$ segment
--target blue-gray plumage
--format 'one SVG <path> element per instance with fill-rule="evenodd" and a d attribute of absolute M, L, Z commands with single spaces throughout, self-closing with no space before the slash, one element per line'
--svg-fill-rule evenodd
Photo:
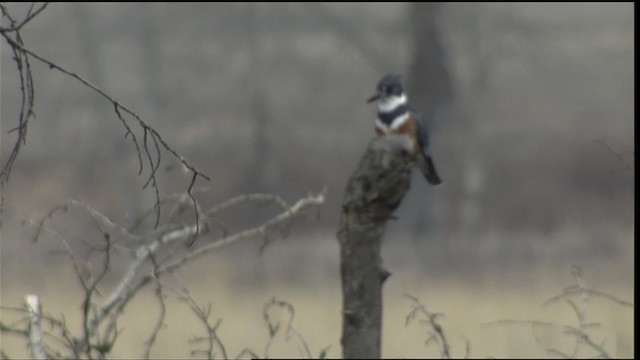
<path fill-rule="evenodd" d="M 416 125 L 416 137 L 421 153 L 416 159 L 416 165 L 421 171 L 430 184 L 436 185 L 442 182 L 437 173 L 431 156 L 429 152 L 429 141 L 427 129 L 424 119 L 420 116 L 414 116 L 414 120 Z"/>

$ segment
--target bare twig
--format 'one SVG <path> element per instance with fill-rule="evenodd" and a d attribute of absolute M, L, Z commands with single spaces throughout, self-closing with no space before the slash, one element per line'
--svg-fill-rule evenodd
<path fill-rule="evenodd" d="M 221 324 L 221 319 L 217 320 L 216 324 L 212 325 L 209 321 L 211 313 L 211 303 L 209 303 L 206 309 L 198 305 L 184 284 L 181 290 L 177 288 L 164 283 L 163 285 L 178 294 L 180 300 L 184 301 L 189 306 L 196 316 L 205 327 L 207 332 L 207 337 L 194 337 L 189 341 L 196 343 L 207 341 L 207 350 L 193 350 L 191 354 L 205 353 L 208 359 L 214 359 L 214 350 L 216 343 L 220 350 L 224 359 L 228 359 L 227 351 L 223 343 L 217 334 L 217 330 Z M 177 277 L 180 282 L 183 283 L 181 279 Z"/>
<path fill-rule="evenodd" d="M 435 341 L 441 349 L 441 355 L 443 359 L 450 359 L 450 348 L 442 326 L 437 321 L 437 317 L 442 316 L 442 313 L 432 313 L 427 310 L 426 306 L 419 301 L 419 299 L 407 293 L 403 294 L 413 302 L 413 308 L 407 316 L 405 325 L 408 326 L 412 320 L 416 318 L 421 312 L 426 318 L 425 322 L 431 330 L 430 335 L 426 342 L 427 346 L 431 341 Z M 469 346 L 468 341 L 466 346 Z"/>
<path fill-rule="evenodd" d="M 177 260 L 160 268 L 159 272 L 170 272 L 175 270 L 187 262 L 206 254 L 247 239 L 251 238 L 255 238 L 263 236 L 274 227 L 281 224 L 289 221 L 291 217 L 296 215 L 305 207 L 313 205 L 318 206 L 324 202 L 324 193 L 319 194 L 301 199 L 287 210 L 270 220 L 259 226 L 225 238 L 215 242 L 196 249 Z M 170 241 L 171 237 L 183 238 L 195 229 L 193 227 L 169 234 L 166 241 Z"/>
<path fill-rule="evenodd" d="M 246 202 L 272 202 L 279 206 L 282 210 L 290 210 L 289 206 L 286 202 L 276 195 L 268 194 L 255 193 L 253 194 L 245 194 L 230 199 L 206 211 L 205 217 L 214 221 L 222 227 L 224 235 L 223 237 L 226 237 L 227 230 L 226 226 L 213 217 L 216 214 L 233 206 Z M 295 214 L 291 214 L 288 225 L 284 227 L 282 231 L 283 237 L 286 237 L 288 230 L 295 220 Z M 261 254 L 271 242 L 269 238 L 265 233 L 263 244 L 260 248 Z M 323 188 L 323 193 L 326 191 Z"/>
<path fill-rule="evenodd" d="M 577 348 L 580 343 L 584 343 L 590 347 L 598 352 L 598 356 L 607 359 L 611 358 L 602 345 L 595 343 L 587 333 L 580 329 L 577 329 L 567 326 L 567 330 L 565 330 L 565 333 L 576 337 L 576 349 L 572 357 L 574 357 L 577 353 Z"/>
<path fill-rule="evenodd" d="M 184 192 L 179 192 L 168 195 L 162 198 L 160 202 L 160 206 L 167 206 L 171 204 L 176 204 L 169 212 L 166 221 L 171 222 L 175 215 L 182 212 L 187 198 L 190 201 L 188 194 Z M 135 217 L 135 218 L 127 228 L 127 231 L 133 232 L 139 228 L 149 216 L 155 214 L 155 208 L 152 208 L 145 211 L 141 214 Z M 193 194 L 208 190 L 208 187 L 195 187 L 191 190 Z"/>
<path fill-rule="evenodd" d="M 243 358 L 247 356 L 248 355 L 253 359 L 258 359 L 260 358 L 259 355 L 250 349 L 246 348 L 244 348 L 238 355 L 236 358 L 237 359 Z"/>
<path fill-rule="evenodd" d="M 0 27 L 0 32 L 6 32 L 6 33 L 19 31 L 21 28 L 42 12 L 49 4 L 48 2 L 44 2 L 39 8 L 34 11 L 33 10 L 35 3 L 33 3 L 26 17 L 18 24 L 13 24 L 13 21 L 11 26 L 7 28 Z M 3 15 L 8 13 L 7 9 L 2 4 L 2 9 Z"/>
<path fill-rule="evenodd" d="M 634 173 L 634 169 L 632 165 L 626 160 L 624 158 L 619 151 L 603 139 L 597 139 L 596 141 L 600 143 L 613 153 L 618 159 L 625 167 L 628 170 L 633 174 Z"/>
<path fill-rule="evenodd" d="M 92 348 L 99 348 L 101 353 L 105 353 L 105 349 L 110 349 L 112 345 L 101 341 L 96 347 L 91 345 L 91 337 L 96 334 L 90 328 L 90 317 L 94 304 L 93 297 L 99 284 L 108 271 L 111 265 L 111 241 L 109 237 L 105 237 L 105 246 L 103 250 L 105 258 L 103 264 L 102 270 L 95 277 L 92 275 L 86 279 L 83 273 L 78 272 L 77 275 L 85 291 L 84 301 L 82 306 L 83 314 L 82 320 L 83 328 L 83 334 L 82 338 L 88 354 Z M 110 334 L 106 334 L 105 338 L 106 340 Z M 115 341 L 116 334 L 112 340 Z"/>
<path fill-rule="evenodd" d="M 0 322 L 0 332 L 5 333 L 19 335 L 25 337 L 29 337 L 29 332 L 28 330 L 17 327 L 15 326 L 18 324 L 6 324 L 1 321 Z M 20 319 L 17 323 L 24 322 L 28 322 L 28 318 L 22 318 L 24 319 Z M 2 307 L 2 309 L 7 309 L 4 307 Z"/>
<path fill-rule="evenodd" d="M 11 25 L 7 28 L 0 28 L 0 36 L 4 37 L 10 44 L 13 55 L 12 58 L 17 67 L 19 77 L 21 98 L 20 103 L 20 112 L 18 116 L 18 126 L 8 132 L 17 131 L 17 135 L 16 140 L 9 156 L 0 173 L 0 229 L 2 226 L 2 221 L 3 217 L 5 188 L 10 176 L 12 168 L 23 145 L 25 145 L 29 120 L 35 116 L 34 108 L 35 96 L 35 92 L 30 60 L 28 55 L 20 51 L 10 43 L 20 46 L 24 44 L 19 30 L 47 7 L 47 3 L 34 12 L 32 12 L 33 4 L 24 20 L 18 22 L 12 17 L 4 4 L 0 4 L 0 9 L 2 13 L 2 17 L 8 19 Z M 9 33 L 14 33 L 15 39 L 11 39 Z"/>
<path fill-rule="evenodd" d="M 568 359 L 572 358 L 569 355 L 559 350 L 555 349 L 548 349 L 546 350 L 550 355 L 554 355 L 560 358 Z"/>
<path fill-rule="evenodd" d="M 269 358 L 269 349 L 276 335 L 282 327 L 280 322 L 272 319 L 270 311 L 274 307 L 285 308 L 289 315 L 284 332 L 287 341 L 295 338 L 297 344 L 299 348 L 300 354 L 306 358 L 312 358 L 310 350 L 306 341 L 298 331 L 292 326 L 295 315 L 295 308 L 289 303 L 285 301 L 275 299 L 275 297 L 265 304 L 263 312 L 263 317 L 269 329 L 269 338 L 265 347 L 265 358 Z"/>
<path fill-rule="evenodd" d="M 162 284 L 160 282 L 156 272 L 157 268 L 157 264 L 154 256 L 152 254 L 151 259 L 153 265 L 152 272 L 152 276 L 155 281 L 155 294 L 158 300 L 160 307 L 160 314 L 157 322 L 149 338 L 145 343 L 146 344 L 145 351 L 143 357 L 145 359 L 149 359 L 151 350 L 156 340 L 158 334 L 164 325 L 164 320 L 166 315 L 166 311 L 165 296 L 163 290 Z"/>
<path fill-rule="evenodd" d="M 39 300 L 37 295 L 26 295 L 25 300 L 30 320 L 29 323 L 29 336 L 30 342 L 29 346 L 31 351 L 32 356 L 36 359 L 48 359 L 48 355 L 45 351 L 42 341 L 41 316 L 41 309 Z"/>
<path fill-rule="evenodd" d="M 623 300 L 617 298 L 611 295 L 598 291 L 590 289 L 573 289 L 571 290 L 565 290 L 564 292 L 549 299 L 542 304 L 541 307 L 545 307 L 553 303 L 574 295 L 587 293 L 587 294 L 603 298 L 611 301 L 619 305 L 626 307 L 633 308 L 634 304 L 630 302 Z"/>
<path fill-rule="evenodd" d="M 531 320 L 523 320 L 508 319 L 504 320 L 499 320 L 481 324 L 482 326 L 505 325 L 515 325 L 526 324 L 535 326 L 550 327 L 562 327 L 562 326 L 547 322 Z"/>
<path fill-rule="evenodd" d="M 470 359 L 471 347 L 469 339 L 464 338 L 465 342 L 465 359 Z"/>
<path fill-rule="evenodd" d="M 331 346 L 332 345 L 329 345 L 320 350 L 320 352 L 318 358 L 321 359 L 326 359 L 327 357 L 328 351 L 330 350 Z"/>
<path fill-rule="evenodd" d="M 534 326 L 554 327 L 563 330 L 564 334 L 575 338 L 575 344 L 571 354 L 567 354 L 556 349 L 545 349 L 550 354 L 567 358 L 575 358 L 578 354 L 579 349 L 583 344 L 596 351 L 597 357 L 604 358 L 610 358 L 610 356 L 604 347 L 604 341 L 600 344 L 596 343 L 586 331 L 591 328 L 600 327 L 600 323 L 588 322 L 587 318 L 586 302 L 591 295 L 595 295 L 610 300 L 619 305 L 633 308 L 633 304 L 629 302 L 618 299 L 608 294 L 596 291 L 588 288 L 582 276 L 581 267 L 575 265 L 572 269 L 572 274 L 576 282 L 575 285 L 565 288 L 562 293 L 553 297 L 542 304 L 543 307 L 560 300 L 564 300 L 572 310 L 578 321 L 578 326 L 564 325 L 560 325 L 552 323 L 532 320 L 502 320 L 489 323 L 482 325 L 507 324 L 526 324 Z M 569 297 L 579 295 L 581 300 L 578 304 Z"/>
<path fill-rule="evenodd" d="M 104 303 L 96 312 L 90 325 L 90 331 L 95 329 L 108 314 L 124 307 L 137 291 L 153 280 L 151 276 L 144 276 L 134 283 L 135 278 L 143 264 L 163 246 L 190 239 L 197 230 L 197 225 L 192 225 L 173 230 L 161 235 L 156 239 L 140 246 L 136 252 L 136 257 L 130 265 L 114 291 L 108 296 Z M 257 227 L 243 231 L 210 244 L 204 245 L 176 259 L 172 262 L 159 265 L 156 271 L 156 276 L 176 271 L 184 264 L 209 253 L 250 238 L 258 238 L 271 231 L 274 227 L 287 222 L 294 216 L 309 206 L 318 206 L 324 202 L 324 192 L 314 196 L 310 196 L 301 199 L 288 210 Z M 208 232 L 209 228 L 205 227 L 199 231 Z"/>
<path fill-rule="evenodd" d="M 206 211 L 204 215 L 207 217 L 211 217 L 216 214 L 238 204 L 249 201 L 256 202 L 274 202 L 284 210 L 289 209 L 289 205 L 283 200 L 279 197 L 272 194 L 267 194 L 256 193 L 252 194 L 244 194 L 230 199 L 225 201 L 220 204 L 213 207 Z"/>
<path fill-rule="evenodd" d="M 567 325 L 565 332 L 566 334 L 575 336 L 576 341 L 572 358 L 577 355 L 580 343 L 584 343 L 599 352 L 599 356 L 606 358 L 610 358 L 606 351 L 600 346 L 594 343 L 586 332 L 582 331 L 589 326 L 586 319 L 586 302 L 589 296 L 589 293 L 585 282 L 582 277 L 582 270 L 581 266 L 573 266 L 571 271 L 581 295 L 581 303 L 578 305 L 568 298 L 567 302 L 573 310 L 578 320 L 578 329 Z"/>
<path fill-rule="evenodd" d="M 610 358 L 607 352 L 603 349 L 601 345 L 596 344 L 589 336 L 589 335 L 582 330 L 568 325 L 560 325 L 552 323 L 532 320 L 499 320 L 483 324 L 483 326 L 500 325 L 530 325 L 533 327 L 537 326 L 548 327 L 552 327 L 562 329 L 564 333 L 575 337 L 578 345 L 583 342 L 592 348 L 598 351 L 600 357 L 606 358 Z M 578 347 L 577 345 L 572 354 L 567 354 L 555 349 L 547 349 L 546 351 L 552 354 L 560 355 L 565 358 L 576 358 Z M 592 327 L 598 324 L 586 324 L 586 327 Z M 581 328 L 585 328 L 584 324 Z"/>
<path fill-rule="evenodd" d="M 13 132 L 17 131 L 18 135 L 10 156 L 0 172 L 0 180 L 4 191 L 4 186 L 8 181 L 12 167 L 18 155 L 22 145 L 26 144 L 26 139 L 28 124 L 31 117 L 35 116 L 33 109 L 35 94 L 33 79 L 29 57 L 26 53 L 21 52 L 19 49 L 23 44 L 19 29 L 31 20 L 35 15 L 28 20 L 26 19 L 19 24 L 11 16 L 6 6 L 0 3 L 0 7 L 3 16 L 10 20 L 11 25 L 9 29 L 0 29 L 0 35 L 4 37 L 10 45 L 13 53 L 13 59 L 17 66 L 20 84 L 21 97 L 20 112 L 18 119 L 18 126 L 8 132 Z M 15 32 L 15 40 L 8 37 L 11 32 Z"/>
<path fill-rule="evenodd" d="M 68 70 L 25 47 L 18 30 L 44 10 L 46 4 L 34 11 L 30 11 L 27 17 L 20 24 L 12 18 L 3 4 L 1 8 L 3 16 L 10 20 L 11 26 L 7 28 L 0 28 L 0 34 L 6 41 L 12 49 L 20 77 L 22 96 L 21 112 L 19 118 L 17 130 L 19 135 L 17 141 L 7 162 L 0 173 L 0 186 L 3 190 L 21 146 L 25 143 L 28 120 L 33 114 L 34 94 L 33 81 L 29 59 L 31 57 L 45 64 L 51 69 L 56 70 L 75 79 L 107 100 L 114 106 L 114 111 L 126 130 L 125 137 L 130 137 L 137 150 L 139 163 L 139 174 L 141 174 L 144 166 L 141 149 L 144 149 L 150 172 L 143 189 L 150 185 L 154 189 L 156 217 L 155 226 L 158 226 L 160 219 L 160 196 L 156 177 L 161 161 L 161 147 L 181 162 L 193 174 L 186 192 L 192 200 L 196 214 L 196 230 L 193 235 L 192 243 L 198 235 L 200 226 L 198 212 L 192 190 L 198 177 L 210 180 L 208 176 L 198 170 L 172 148 L 162 137 L 158 132 L 134 112 L 101 89 L 74 72 Z M 126 120 L 123 116 L 122 111 L 136 120 L 143 133 L 142 145 Z M 149 148 L 149 140 L 153 143 L 155 154 L 155 160 Z M 0 211 L 4 202 L 0 201 Z M 15 33 L 15 39 L 10 35 Z"/>
<path fill-rule="evenodd" d="M 290 224 L 306 207 L 322 205 L 325 196 L 324 191 L 316 195 L 310 195 L 300 199 L 290 207 L 276 196 L 248 196 L 245 200 L 265 200 L 273 201 L 280 205 L 283 211 L 272 219 L 256 227 L 246 230 L 192 250 L 186 253 L 171 251 L 164 258 L 157 256 L 160 250 L 165 252 L 191 238 L 195 232 L 200 231 L 196 225 L 183 225 L 167 226 L 141 236 L 136 236 L 101 213 L 81 201 L 69 200 L 54 207 L 38 222 L 32 221 L 37 227 L 35 239 L 39 239 L 45 232 L 59 238 L 73 263 L 73 267 L 84 293 L 81 316 L 81 335 L 76 337 L 70 333 L 63 316 L 62 320 L 49 316 L 42 316 L 55 329 L 60 329 L 61 336 L 53 338 L 69 348 L 74 357 L 101 358 L 110 352 L 118 336 L 117 320 L 130 300 L 143 288 L 148 284 L 155 283 L 156 294 L 161 306 L 159 319 L 145 344 L 144 356 L 149 357 L 153 346 L 162 327 L 167 310 L 165 302 L 164 290 L 168 285 L 161 282 L 160 277 L 169 272 L 177 276 L 176 271 L 183 265 L 203 255 L 249 238 L 259 238 Z M 67 238 L 48 226 L 55 214 L 75 207 L 86 212 L 102 234 L 102 243 L 96 246 L 83 239 L 93 250 L 102 252 L 102 266 L 94 273 L 88 260 L 83 265 L 79 262 Z M 99 307 L 94 297 L 106 274 L 112 266 L 112 251 L 114 251 L 114 239 L 125 237 L 135 239 L 136 250 L 131 250 L 135 257 L 121 276 L 115 287 Z M 207 321 L 211 309 L 200 308 L 192 299 L 187 301 L 202 321 L 207 325 L 208 337 L 196 338 L 196 341 L 209 341 L 207 356 L 214 357 L 214 349 L 219 349 L 227 359 L 226 351 L 216 332 L 220 323 L 212 324 Z M 308 347 L 299 334 L 289 325 L 287 332 L 287 337 L 297 339 L 304 357 L 311 357 Z M 51 357 L 68 357 L 43 344 L 45 350 Z M 3 332 L 21 334 L 15 326 L 1 324 Z M 146 264 L 151 265 L 151 273 L 141 274 Z M 204 221 L 203 232 L 209 231 L 208 221 Z M 183 197 L 178 199 L 178 203 L 186 201 Z"/>
<path fill-rule="evenodd" d="M 67 326 L 64 315 L 59 319 L 41 312 L 40 315 L 42 320 L 49 324 L 52 329 L 58 329 L 61 331 L 62 339 L 44 331 L 42 332 L 43 336 L 49 336 L 68 348 L 72 353 L 74 358 L 80 358 L 80 354 L 77 348 L 78 342 L 76 338 L 74 338 Z M 0 306 L 1 310 L 16 311 L 25 314 L 25 317 L 12 324 L 5 324 L 0 321 L 0 331 L 3 333 L 11 333 L 25 337 L 29 342 L 30 332 L 27 326 L 25 330 L 14 327 L 19 323 L 26 322 L 27 324 L 30 322 L 29 309 L 25 308 L 20 308 Z M 43 343 L 46 349 L 45 352 L 50 352 L 50 349 Z"/>

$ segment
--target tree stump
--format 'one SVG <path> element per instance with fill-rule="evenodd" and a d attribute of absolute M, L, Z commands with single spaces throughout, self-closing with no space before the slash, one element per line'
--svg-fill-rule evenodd
<path fill-rule="evenodd" d="M 340 226 L 337 236 L 340 245 L 342 289 L 343 293 L 343 325 L 341 342 L 343 350 L 343 358 L 381 358 L 382 284 L 390 274 L 382 267 L 380 254 L 381 240 L 387 223 L 409 189 L 411 172 L 415 161 L 411 154 L 412 142 L 410 138 L 404 135 L 395 135 L 375 139 L 370 143 L 357 168 L 348 181 L 343 202 Z"/>

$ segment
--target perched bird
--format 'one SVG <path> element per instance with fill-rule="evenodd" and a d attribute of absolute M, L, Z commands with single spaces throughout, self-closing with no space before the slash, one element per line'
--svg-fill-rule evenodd
<path fill-rule="evenodd" d="M 409 110 L 407 102 L 407 97 L 403 89 L 399 76 L 391 75 L 386 75 L 378 82 L 375 94 L 366 101 L 369 103 L 376 101 L 378 102 L 378 111 L 375 123 L 375 129 L 378 136 L 384 136 L 392 134 L 404 134 L 408 135 L 413 139 L 414 145 L 414 155 L 416 158 L 416 165 L 423 174 L 428 182 L 433 185 L 437 185 L 442 182 L 436 171 L 430 154 L 428 148 L 428 133 L 424 121 Z"/>

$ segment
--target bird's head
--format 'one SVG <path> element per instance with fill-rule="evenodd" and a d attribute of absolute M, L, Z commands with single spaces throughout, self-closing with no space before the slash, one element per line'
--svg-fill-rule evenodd
<path fill-rule="evenodd" d="M 385 75 L 378 83 L 376 87 L 376 93 L 367 100 L 368 103 L 378 101 L 378 108 L 380 112 L 391 112 L 400 106 L 406 105 L 407 99 L 402 86 L 399 75 Z"/>
<path fill-rule="evenodd" d="M 399 75 L 394 75 L 388 74 L 383 77 L 378 83 L 376 87 L 376 93 L 367 100 L 368 103 L 370 103 L 377 100 L 381 102 L 388 100 L 393 97 L 404 97 L 404 92 L 401 81 Z"/>

